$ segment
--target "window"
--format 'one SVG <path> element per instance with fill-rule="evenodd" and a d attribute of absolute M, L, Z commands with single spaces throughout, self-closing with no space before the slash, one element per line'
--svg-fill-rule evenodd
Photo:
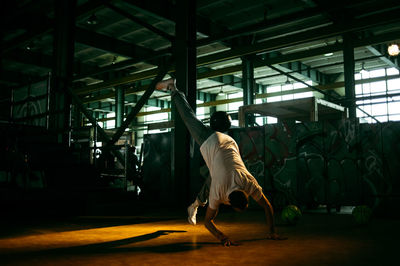
<path fill-rule="evenodd" d="M 376 123 L 376 119 L 381 122 L 394 121 L 400 121 L 400 96 L 396 95 L 400 92 L 400 78 L 392 77 L 390 76 L 399 75 L 399 71 L 393 67 L 388 69 L 381 69 L 370 71 L 365 71 L 362 75 L 358 74 L 354 75 L 356 79 L 360 80 L 368 78 L 382 78 L 382 80 L 369 83 L 356 84 L 355 89 L 356 96 L 359 100 L 355 101 L 358 107 L 356 114 L 361 123 Z M 374 116 L 374 119 L 370 116 Z"/>
<path fill-rule="evenodd" d="M 205 119 L 206 109 L 205 107 L 197 107 L 196 110 L 196 117 L 200 120 Z M 197 105 L 200 104 L 204 103 L 203 102 L 203 101 L 198 100 L 196 101 Z"/>
<path fill-rule="evenodd" d="M 144 118 L 144 123 L 146 124 L 151 123 L 155 123 L 159 122 L 168 121 L 168 114 L 167 112 L 163 112 L 161 113 L 157 113 L 146 115 Z M 146 107 L 144 112 L 148 112 L 161 110 L 161 108 L 159 107 Z M 149 130 L 148 132 L 149 134 L 156 133 L 164 132 L 167 130 L 154 129 L 156 130 Z"/>
<path fill-rule="evenodd" d="M 115 128 L 115 112 L 111 112 L 106 114 L 106 118 L 114 118 L 106 121 L 105 120 L 104 127 L 104 128 L 109 129 Z"/>
<path fill-rule="evenodd" d="M 238 102 L 229 103 L 228 106 L 228 112 L 233 112 L 231 111 L 237 112 L 239 109 L 239 107 L 243 106 L 243 101 L 236 101 Z M 228 99 L 240 98 L 243 97 L 243 92 L 240 92 L 236 93 L 228 94 Z"/>

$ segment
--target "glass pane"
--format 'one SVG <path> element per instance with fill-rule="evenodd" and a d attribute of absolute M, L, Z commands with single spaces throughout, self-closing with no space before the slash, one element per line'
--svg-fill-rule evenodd
<path fill-rule="evenodd" d="M 365 83 L 367 84 L 362 84 L 361 86 L 363 94 L 369 94 L 371 92 L 370 87 L 370 83 Z"/>
<path fill-rule="evenodd" d="M 367 79 L 371 76 L 370 75 L 368 71 L 363 71 L 361 74 L 360 72 L 362 79 Z"/>
<path fill-rule="evenodd" d="M 385 103 L 381 103 L 383 104 L 377 104 L 373 105 L 372 112 L 371 116 L 372 115 L 376 116 L 379 115 L 386 115 L 387 113 L 387 104 Z"/>
<path fill-rule="evenodd" d="M 281 96 L 275 96 L 273 97 L 269 97 L 267 98 L 267 102 L 274 102 L 281 101 Z"/>
<path fill-rule="evenodd" d="M 400 77 L 399 79 L 395 79 L 389 80 L 387 82 L 388 85 L 388 89 L 389 91 L 398 90 L 400 89 Z"/>
<path fill-rule="evenodd" d="M 388 110 L 389 114 L 400 114 L 400 103 L 398 102 L 389 102 L 388 105 Z"/>
<path fill-rule="evenodd" d="M 243 106 L 243 101 L 239 101 L 241 102 L 237 102 L 228 104 L 228 111 L 238 111 L 239 107 Z"/>
<path fill-rule="evenodd" d="M 293 89 L 293 85 L 291 84 L 287 84 L 282 86 L 282 91 L 294 90 Z"/>
<path fill-rule="evenodd" d="M 271 87 L 267 87 L 267 93 L 270 93 L 277 92 L 281 91 L 281 86 L 273 86 Z"/>
<path fill-rule="evenodd" d="M 361 117 L 365 115 L 364 114 L 361 110 L 360 111 L 357 107 L 356 111 L 356 115 L 357 117 Z"/>
<path fill-rule="evenodd" d="M 378 81 L 380 82 L 376 82 L 370 83 L 371 89 L 371 93 L 384 92 L 386 91 L 386 85 L 385 81 Z"/>
<path fill-rule="evenodd" d="M 283 102 L 285 100 L 292 100 L 293 98 L 293 94 L 288 94 L 290 95 L 283 95 L 282 98 Z"/>
<path fill-rule="evenodd" d="M 371 123 L 371 120 L 373 120 L 369 117 L 361 117 L 360 119 L 360 123 Z"/>
<path fill-rule="evenodd" d="M 256 117 L 256 119 L 255 119 L 257 124 L 261 126 L 264 125 L 264 118 L 262 117 Z"/>
<path fill-rule="evenodd" d="M 238 98 L 243 97 L 243 92 L 240 92 L 236 93 L 228 94 L 228 99 Z"/>
<path fill-rule="evenodd" d="M 374 70 L 369 72 L 370 74 L 370 78 L 378 77 L 382 77 L 385 76 L 385 69 L 377 69 L 379 70 Z"/>
<path fill-rule="evenodd" d="M 206 108 L 204 107 L 197 107 L 196 110 L 196 117 L 200 119 L 203 119 L 204 117 L 205 112 Z M 200 104 L 204 102 L 199 100 L 198 100 L 197 99 L 196 104 Z"/>
<path fill-rule="evenodd" d="M 267 124 L 276 124 L 278 121 L 279 120 L 275 117 L 268 116 L 266 117 L 267 121 Z"/>
<path fill-rule="evenodd" d="M 368 115 L 366 114 L 371 114 L 371 105 L 366 105 L 362 106 L 359 106 L 359 110 L 357 107 L 357 112 L 359 115 L 359 117 L 362 117 Z"/>
<path fill-rule="evenodd" d="M 294 97 L 294 99 L 306 98 L 311 97 L 313 96 L 313 92 L 310 91 L 310 92 L 297 93 L 293 95 Z"/>
<path fill-rule="evenodd" d="M 158 122 L 164 120 L 168 120 L 168 113 L 166 112 L 162 112 L 164 113 L 158 113 L 145 116 L 144 121 L 147 122 Z M 161 110 L 161 108 L 159 107 L 149 107 L 145 108 L 146 112 Z"/>
<path fill-rule="evenodd" d="M 388 119 L 387 115 L 383 116 L 379 116 L 375 117 L 379 122 L 387 122 L 388 120 Z"/>
<path fill-rule="evenodd" d="M 297 82 L 293 84 L 293 89 L 297 89 L 309 87 L 304 84 L 299 82 Z"/>
<path fill-rule="evenodd" d="M 390 115 L 389 118 L 390 121 L 400 121 L 400 114 L 396 115 Z"/>
<path fill-rule="evenodd" d="M 355 91 L 356 95 L 358 95 L 362 94 L 362 88 L 361 84 L 357 84 L 359 85 L 355 85 Z"/>
<path fill-rule="evenodd" d="M 399 70 L 395 68 L 390 68 L 388 69 L 387 70 L 387 75 L 398 75 L 399 74 Z"/>

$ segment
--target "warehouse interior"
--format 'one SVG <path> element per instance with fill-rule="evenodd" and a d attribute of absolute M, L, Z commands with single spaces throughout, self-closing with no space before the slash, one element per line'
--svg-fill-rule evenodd
<path fill-rule="evenodd" d="M 0 250 L 2 265 L 86 265 L 101 264 L 146 265 L 156 263 L 163 265 L 213 264 L 296 265 L 390 265 L 394 262 L 399 229 L 400 178 L 397 170 L 400 165 L 400 64 L 398 55 L 400 42 L 400 2 L 395 0 L 361 0 L 332 2 L 320 0 L 199 0 L 23 0 L 1 2 L 0 109 L 0 143 L 1 147 L 0 188 L 1 211 Z M 289 240 L 273 241 L 266 239 L 263 212 L 252 200 L 247 213 L 237 213 L 227 206 L 221 207 L 215 224 L 242 244 L 236 247 L 223 247 L 202 224 L 206 208 L 199 209 L 197 226 L 187 223 L 187 207 L 195 198 L 208 172 L 198 146 L 192 140 L 167 91 L 156 90 L 156 83 L 174 77 L 178 89 L 184 92 L 198 119 L 208 125 L 212 113 L 223 110 L 232 117 L 232 126 L 228 133 L 238 144 L 243 162 L 260 185 L 274 208 L 277 228 Z M 302 216 L 295 224 L 287 224 L 280 214 L 288 204 L 301 208 Z M 370 210 L 368 222 L 361 224 L 354 220 L 354 210 L 361 205 Z"/>

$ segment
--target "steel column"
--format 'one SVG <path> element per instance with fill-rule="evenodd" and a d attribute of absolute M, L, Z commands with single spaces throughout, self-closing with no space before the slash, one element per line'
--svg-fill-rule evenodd
<path fill-rule="evenodd" d="M 186 94 L 190 106 L 196 111 L 196 23 L 195 19 L 196 15 L 196 1 L 177 0 L 177 14 L 181 14 L 177 16 L 176 27 L 176 39 L 174 45 L 174 53 L 176 61 L 176 71 L 177 87 Z M 171 175 L 174 179 L 175 185 L 175 201 L 179 204 L 187 204 L 189 200 L 190 178 L 190 136 L 187 129 L 174 106 L 172 113 L 175 122 L 174 137 L 174 153 L 172 157 L 172 171 Z"/>
<path fill-rule="evenodd" d="M 344 45 L 343 50 L 344 70 L 345 90 L 345 94 L 347 102 L 347 106 L 349 111 L 349 118 L 356 118 L 355 95 L 355 81 L 354 76 L 355 72 L 354 70 L 355 66 L 354 57 L 353 36 L 349 33 L 343 35 L 343 43 Z"/>
<path fill-rule="evenodd" d="M 254 64 L 252 58 L 249 56 L 243 56 L 242 59 L 242 77 L 243 99 L 244 105 L 250 105 L 254 104 Z M 254 115 L 249 113 L 246 117 L 245 122 L 245 127 L 247 127 L 251 124 L 254 124 Z"/>
<path fill-rule="evenodd" d="M 59 132 L 59 142 L 69 146 L 70 143 L 71 113 L 71 96 L 66 92 L 71 85 L 73 71 L 74 49 L 75 40 L 74 40 L 76 0 L 61 0 L 59 1 L 54 1 L 55 9 L 55 22 L 54 39 L 52 81 L 51 83 L 50 102 L 49 127 Z"/>

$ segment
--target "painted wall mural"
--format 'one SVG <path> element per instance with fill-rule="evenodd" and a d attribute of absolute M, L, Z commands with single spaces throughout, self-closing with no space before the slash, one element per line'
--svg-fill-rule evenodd
<path fill-rule="evenodd" d="M 243 160 L 249 170 L 255 177 L 271 200 L 276 208 L 280 208 L 290 203 L 312 208 L 319 205 L 326 205 L 328 209 L 335 208 L 339 210 L 340 206 L 366 204 L 376 209 L 389 206 L 398 206 L 400 191 L 400 178 L 397 170 L 400 166 L 400 122 L 391 122 L 379 124 L 361 124 L 351 120 L 340 120 L 335 121 L 298 123 L 281 123 L 254 128 L 242 129 L 231 129 L 229 133 L 238 143 Z"/>

